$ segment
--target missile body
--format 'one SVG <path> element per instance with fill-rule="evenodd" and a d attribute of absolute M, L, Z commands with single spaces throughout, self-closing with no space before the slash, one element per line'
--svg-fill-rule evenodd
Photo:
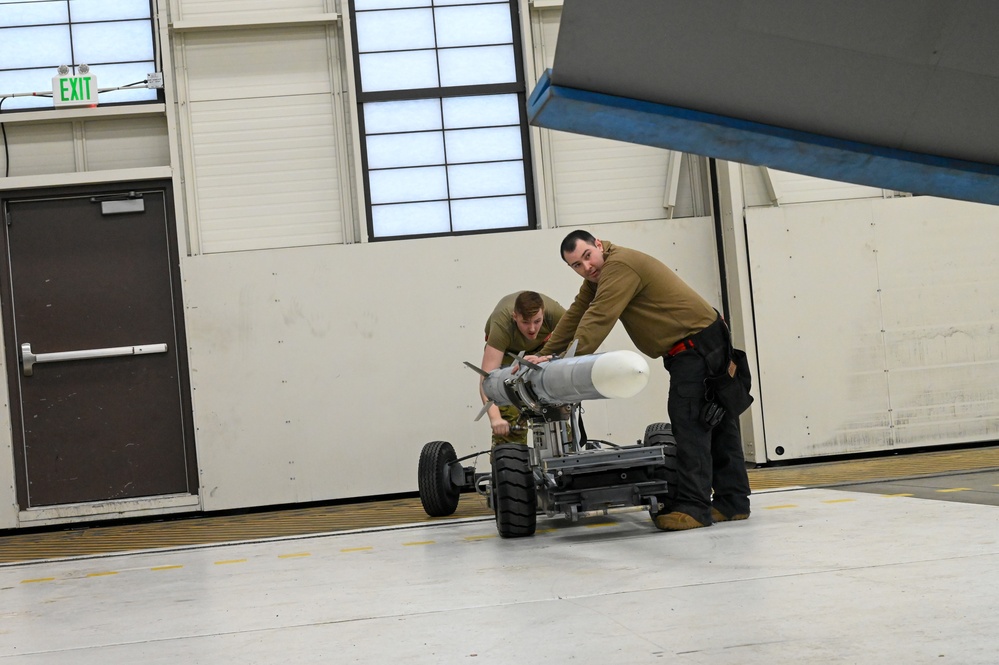
<path fill-rule="evenodd" d="M 646 359 L 634 351 L 621 350 L 553 360 L 538 366 L 515 361 L 511 366 L 496 369 L 483 378 L 482 389 L 488 399 L 500 406 L 513 405 L 521 409 L 537 410 L 542 406 L 559 406 L 592 399 L 623 398 L 634 396 L 648 384 L 649 368 Z"/>

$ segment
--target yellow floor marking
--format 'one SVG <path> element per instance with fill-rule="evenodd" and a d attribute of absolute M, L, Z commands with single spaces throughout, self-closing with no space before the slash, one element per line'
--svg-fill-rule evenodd
<path fill-rule="evenodd" d="M 821 502 L 829 504 L 852 502 L 856 501 L 856 499 L 850 498 L 843 498 L 845 499 L 825 500 Z"/>
<path fill-rule="evenodd" d="M 223 560 L 214 562 L 217 565 L 222 565 L 229 564 L 242 563 L 247 561 L 247 559 L 243 559 Z"/>
<path fill-rule="evenodd" d="M 364 547 L 346 548 L 339 550 L 345 553 L 351 552 L 355 552 L 373 550 L 373 547 L 369 546 Z"/>
<path fill-rule="evenodd" d="M 939 489 L 935 491 L 942 493 L 948 493 L 964 491 L 971 491 L 971 488 L 950 488 L 946 489 Z"/>
<path fill-rule="evenodd" d="M 167 565 L 163 566 L 153 567 L 150 569 L 153 571 L 159 571 L 176 569 L 183 568 L 183 565 Z"/>
<path fill-rule="evenodd" d="M 496 534 L 489 534 L 491 535 L 469 536 L 464 538 L 464 540 L 469 541 L 473 541 L 489 539 L 497 537 Z"/>
<path fill-rule="evenodd" d="M 278 558 L 283 559 L 291 558 L 306 557 L 311 556 L 311 553 L 307 552 L 301 552 L 297 553 L 293 553 L 278 555 Z"/>
<path fill-rule="evenodd" d="M 619 524 L 615 522 L 605 522 L 607 523 L 603 523 L 589 524 L 585 526 L 588 528 L 597 528 L 617 526 Z"/>
<path fill-rule="evenodd" d="M 767 506 L 764 508 L 770 510 L 779 509 L 794 508 L 799 507 L 795 504 L 785 504 L 781 505 Z"/>
<path fill-rule="evenodd" d="M 557 529 L 553 528 L 547 528 L 545 529 L 537 529 L 535 533 L 538 534 L 547 533 L 551 533 L 555 531 Z"/>
<path fill-rule="evenodd" d="M 895 493 L 893 494 L 885 494 L 882 496 L 889 497 L 910 497 L 915 495 L 911 493 Z"/>
<path fill-rule="evenodd" d="M 408 542 L 402 544 L 405 546 L 415 546 L 435 544 L 436 541 L 431 540 L 427 541 L 420 541 Z"/>
<path fill-rule="evenodd" d="M 99 572 L 91 573 L 87 574 L 87 577 L 92 577 L 109 576 L 118 574 L 117 571 L 105 571 L 103 572 Z"/>
<path fill-rule="evenodd" d="M 20 581 L 23 584 L 30 583 L 34 583 L 54 581 L 56 579 L 53 577 L 47 577 L 45 578 L 28 579 Z"/>

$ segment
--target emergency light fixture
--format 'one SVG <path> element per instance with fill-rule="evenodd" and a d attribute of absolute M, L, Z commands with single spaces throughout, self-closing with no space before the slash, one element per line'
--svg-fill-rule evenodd
<path fill-rule="evenodd" d="M 98 87 L 95 75 L 91 74 L 89 66 L 81 63 L 78 68 L 78 74 L 72 75 L 67 65 L 60 65 L 57 76 L 52 78 L 53 101 L 55 107 L 94 106 L 98 105 Z"/>

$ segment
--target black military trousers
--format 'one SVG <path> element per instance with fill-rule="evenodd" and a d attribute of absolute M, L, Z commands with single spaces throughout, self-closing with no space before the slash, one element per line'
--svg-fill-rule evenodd
<path fill-rule="evenodd" d="M 750 489 L 737 417 L 727 413 L 718 425 L 709 430 L 701 422 L 699 417 L 705 402 L 705 377 L 727 370 L 729 337 L 727 329 L 720 320 L 694 337 L 696 347 L 663 359 L 670 376 L 667 408 L 677 446 L 678 481 L 675 496 L 668 507 L 671 511 L 684 512 L 704 524 L 711 524 L 711 506 L 727 516 L 750 513 Z"/>

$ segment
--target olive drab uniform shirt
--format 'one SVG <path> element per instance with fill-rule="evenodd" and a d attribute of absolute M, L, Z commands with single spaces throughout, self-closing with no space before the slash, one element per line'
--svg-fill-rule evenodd
<path fill-rule="evenodd" d="M 565 309 L 556 301 L 540 293 L 543 303 L 543 321 L 541 329 L 535 339 L 529 340 L 521 333 L 513 318 L 515 300 L 522 291 L 518 291 L 502 298 L 488 319 L 485 326 L 485 337 L 487 345 L 504 352 L 511 352 L 515 354 L 524 351 L 531 355 L 543 346 L 561 318 L 565 313 Z M 502 362 L 503 366 L 510 365 L 513 359 L 506 355 Z"/>
<path fill-rule="evenodd" d="M 664 356 L 677 342 L 705 328 L 714 322 L 718 315 L 711 305 L 661 261 L 644 253 L 601 240 L 605 262 L 601 271 L 599 282 L 584 281 L 574 301 L 538 355 L 548 355 L 565 351 L 574 339 L 580 340 L 575 355 L 594 353 L 619 319 L 638 350 L 652 358 Z"/>

